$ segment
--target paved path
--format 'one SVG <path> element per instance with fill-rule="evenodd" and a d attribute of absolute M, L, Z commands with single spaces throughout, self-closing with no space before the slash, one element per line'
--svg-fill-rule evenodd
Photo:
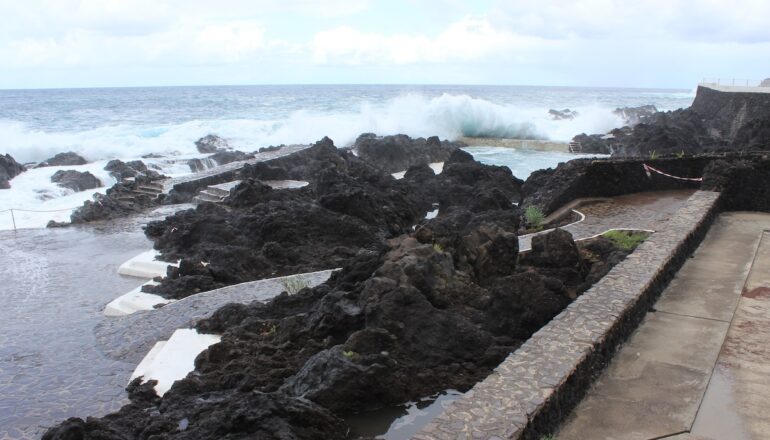
<path fill-rule="evenodd" d="M 695 190 L 679 190 L 675 191 L 667 191 L 640 193 L 615 197 L 599 202 L 577 208 L 586 217 L 583 221 L 562 227 L 562 229 L 569 231 L 575 240 L 591 238 L 612 229 L 626 229 L 655 231 L 683 206 L 687 199 L 693 194 Z M 519 247 L 522 252 L 531 249 L 531 237 L 549 232 L 544 231 L 534 234 L 519 236 Z"/>
<path fill-rule="evenodd" d="M 241 168 L 245 165 L 270 160 L 289 155 L 295 152 L 300 151 L 309 147 L 308 145 L 287 145 L 276 151 L 268 151 L 255 154 L 254 158 L 243 161 L 238 161 L 208 169 L 204 171 L 169 179 L 163 181 L 163 192 L 167 193 L 176 185 L 182 183 L 190 182 L 210 177 L 215 175 L 232 172 Z"/>
<path fill-rule="evenodd" d="M 127 316 L 105 319 L 94 330 L 97 344 L 105 355 L 115 360 L 138 364 L 157 341 L 168 339 L 176 329 L 191 327 L 201 319 L 208 317 L 221 307 L 229 303 L 249 303 L 257 300 L 266 301 L 286 290 L 281 280 L 295 276 L 289 276 L 248 282 L 194 295 L 172 303 L 155 310 L 138 312 Z M 331 274 L 332 270 L 297 275 L 312 287 L 325 282 Z"/>
<path fill-rule="evenodd" d="M 638 329 L 618 353 L 558 432 L 557 439 L 654 439 L 666 437 L 685 439 L 740 439 L 768 438 L 770 424 L 762 412 L 770 403 L 770 387 L 767 383 L 767 374 L 770 370 L 770 349 L 767 342 L 770 331 L 770 238 L 763 239 L 761 249 L 757 251 L 764 229 L 770 229 L 770 214 L 746 213 L 726 213 L 719 217 L 698 249 L 682 268 Z"/>

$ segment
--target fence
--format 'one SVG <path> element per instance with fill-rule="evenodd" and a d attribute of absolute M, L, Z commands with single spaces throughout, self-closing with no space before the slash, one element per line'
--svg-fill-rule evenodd
<path fill-rule="evenodd" d="M 12 220 L 13 230 L 17 231 L 16 217 L 13 212 L 20 212 L 43 213 L 50 213 L 70 211 L 77 209 L 79 206 L 77 207 L 60 209 L 52 210 L 33 210 L 13 208 L 2 210 L 0 210 L 0 214 L 8 212 L 10 215 Z"/>
<path fill-rule="evenodd" d="M 736 78 L 704 78 L 700 85 L 722 86 L 735 87 L 770 87 L 770 85 L 763 85 L 763 80 L 742 79 Z"/>

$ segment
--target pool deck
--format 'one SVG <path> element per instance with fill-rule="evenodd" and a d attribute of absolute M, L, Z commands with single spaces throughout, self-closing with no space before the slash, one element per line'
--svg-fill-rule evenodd
<path fill-rule="evenodd" d="M 770 403 L 770 384 L 767 380 L 770 365 L 770 245 L 770 214 L 732 212 L 723 214 L 717 219 L 699 248 L 685 264 L 639 327 L 617 354 L 558 432 L 557 439 L 714 439 L 757 439 L 770 437 L 770 421 L 764 412 Z"/>

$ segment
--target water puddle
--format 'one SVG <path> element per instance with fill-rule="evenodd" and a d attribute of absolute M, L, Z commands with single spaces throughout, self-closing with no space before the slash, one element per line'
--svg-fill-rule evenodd
<path fill-rule="evenodd" d="M 734 395 L 734 387 L 729 372 L 718 366 L 714 370 L 702 403 L 692 428 L 691 433 L 695 435 L 702 435 L 709 438 L 739 440 L 751 440 L 751 436 L 747 433 L 740 415 L 736 410 Z"/>
<path fill-rule="evenodd" d="M 351 428 L 353 438 L 360 437 L 374 438 L 384 440 L 404 440 L 409 439 L 420 431 L 424 426 L 441 413 L 454 401 L 464 394 L 455 390 L 447 390 L 438 394 L 422 398 L 417 401 L 394 407 L 384 408 L 379 410 L 348 416 L 345 420 Z"/>

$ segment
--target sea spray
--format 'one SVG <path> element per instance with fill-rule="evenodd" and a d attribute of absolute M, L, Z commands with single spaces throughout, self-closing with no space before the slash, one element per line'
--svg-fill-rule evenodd
<path fill-rule="evenodd" d="M 653 104 L 663 110 L 689 105 L 691 98 L 680 91 L 651 91 L 628 89 L 583 89 L 446 86 L 295 86 L 222 87 L 134 89 L 93 89 L 62 91 L 0 91 L 5 106 L 0 109 L 0 153 L 9 153 L 21 162 L 36 162 L 63 151 L 75 151 L 90 160 L 157 154 L 191 155 L 196 153 L 193 141 L 212 132 L 229 139 L 235 147 L 248 151 L 271 145 L 313 142 L 325 136 L 331 137 L 338 146 L 349 145 L 361 132 L 374 132 L 381 135 L 401 133 L 424 137 L 436 135 L 450 140 L 465 136 L 476 137 L 536 139 L 567 141 L 577 134 L 605 132 L 624 123 L 611 111 L 617 107 Z M 548 109 L 567 107 L 578 112 L 577 118 L 557 121 L 548 118 Z"/>

